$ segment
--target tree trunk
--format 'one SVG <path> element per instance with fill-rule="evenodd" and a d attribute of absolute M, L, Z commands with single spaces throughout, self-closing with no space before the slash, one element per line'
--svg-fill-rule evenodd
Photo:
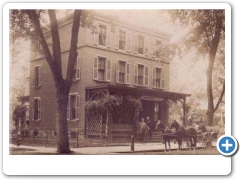
<path fill-rule="evenodd" d="M 215 111 L 214 106 L 214 102 L 212 88 L 212 75 L 214 64 L 215 59 L 220 39 L 221 32 L 223 28 L 223 18 L 219 13 L 223 10 L 218 10 L 220 11 L 215 11 L 216 15 L 216 22 L 215 29 L 214 33 L 215 33 L 214 37 L 213 37 L 209 52 L 208 64 L 207 73 L 207 88 L 208 106 L 207 114 L 208 120 L 208 125 L 212 126 L 213 124 L 214 113 Z"/>
<path fill-rule="evenodd" d="M 57 152 L 60 153 L 70 153 L 71 151 L 69 147 L 68 130 L 67 113 L 68 95 L 68 91 L 66 91 L 66 87 L 62 84 L 62 85 L 56 88 L 57 109 L 56 112 L 57 132 L 58 130 L 57 137 Z"/>
<path fill-rule="evenodd" d="M 209 61 L 207 71 L 207 90 L 208 106 L 207 115 L 208 121 L 208 125 L 210 125 L 211 126 L 213 122 L 214 112 L 214 104 L 213 100 L 212 83 L 212 74 L 214 62 L 213 55 L 212 56 L 210 52 L 209 59 Z"/>

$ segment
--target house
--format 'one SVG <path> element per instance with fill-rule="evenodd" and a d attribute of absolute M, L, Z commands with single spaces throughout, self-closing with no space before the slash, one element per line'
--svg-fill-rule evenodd
<path fill-rule="evenodd" d="M 69 94 L 68 107 L 68 120 L 69 136 L 73 138 L 76 137 L 76 132 L 84 138 L 101 136 L 109 137 L 114 135 L 114 130 L 128 129 L 130 125 L 121 120 L 121 117 L 111 119 L 111 126 L 109 126 L 109 118 L 108 114 L 103 115 L 100 119 L 90 119 L 86 117 L 85 105 L 86 101 L 91 101 L 98 100 L 107 96 L 116 94 L 131 95 L 142 101 L 142 110 L 139 115 L 144 118 L 149 116 L 152 121 L 157 121 L 159 118 L 168 124 L 168 102 L 172 100 L 179 100 L 183 105 L 183 115 L 185 111 L 186 94 L 169 92 L 169 67 L 170 63 L 165 48 L 169 41 L 170 36 L 166 33 L 160 33 L 152 29 L 135 27 L 125 22 L 117 21 L 108 17 L 96 13 L 93 23 L 96 28 L 93 30 L 82 26 L 79 31 L 78 50 L 78 56 L 75 68 L 75 73 L 74 80 Z M 45 131 L 51 132 L 54 135 L 56 135 L 55 109 L 56 105 L 55 98 L 55 91 L 53 81 L 50 70 L 44 57 L 33 48 L 31 59 L 31 72 L 32 82 L 30 86 L 30 132 L 36 136 L 44 136 Z M 70 14 L 59 21 L 59 31 L 61 40 L 63 75 L 66 70 L 70 42 L 72 15 Z M 44 34 L 50 47 L 51 41 L 50 31 L 46 30 Z"/>

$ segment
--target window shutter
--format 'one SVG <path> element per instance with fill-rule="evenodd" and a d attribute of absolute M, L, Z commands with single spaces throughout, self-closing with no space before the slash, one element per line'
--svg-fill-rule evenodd
<path fill-rule="evenodd" d="M 93 78 L 94 80 L 98 80 L 98 57 L 96 57 L 94 58 L 93 71 Z"/>
<path fill-rule="evenodd" d="M 34 106 L 35 108 L 34 98 L 32 101 L 32 120 L 34 120 Z"/>
<path fill-rule="evenodd" d="M 156 56 L 156 41 L 157 40 L 153 39 L 153 56 L 151 57 L 155 58 Z"/>
<path fill-rule="evenodd" d="M 98 24 L 94 27 L 96 27 L 94 30 L 94 44 L 97 45 L 98 45 L 99 41 L 99 25 Z"/>
<path fill-rule="evenodd" d="M 144 47 L 144 51 L 146 57 L 148 54 L 148 39 L 149 38 L 145 37 L 145 41 L 144 44 L 145 42 Z"/>
<path fill-rule="evenodd" d="M 164 90 L 165 86 L 165 72 L 163 68 L 162 70 L 162 75 L 161 80 L 162 78 L 162 84 L 161 85 Z"/>
<path fill-rule="evenodd" d="M 120 63 L 119 65 L 120 61 L 118 59 L 116 66 L 116 82 L 119 83 L 119 79 L 120 67 Z"/>
<path fill-rule="evenodd" d="M 119 31 L 117 28 L 115 31 L 115 49 L 118 50 L 119 48 Z"/>
<path fill-rule="evenodd" d="M 39 66 L 39 71 L 38 82 L 39 84 L 38 85 L 39 87 L 42 86 L 42 68 L 43 67 Z"/>
<path fill-rule="evenodd" d="M 127 34 L 127 38 L 126 49 L 129 53 L 131 50 L 131 35 L 128 31 Z"/>
<path fill-rule="evenodd" d="M 126 84 L 130 84 L 130 65 L 128 62 L 126 65 Z"/>
<path fill-rule="evenodd" d="M 106 81 L 111 81 L 111 60 L 109 59 L 107 59 L 106 68 L 107 72 L 106 70 Z"/>
<path fill-rule="evenodd" d="M 134 41 L 135 44 L 135 52 L 137 55 L 138 51 L 138 35 L 135 35 L 134 38 L 135 43 Z"/>
<path fill-rule="evenodd" d="M 32 71 L 32 86 L 35 87 L 35 73 L 36 75 L 35 70 L 36 72 L 35 66 Z"/>
<path fill-rule="evenodd" d="M 156 69 L 155 66 L 152 70 L 152 87 L 156 87 Z"/>
<path fill-rule="evenodd" d="M 80 67 L 81 61 L 81 57 L 77 57 L 77 64 L 76 69 L 77 67 L 76 72 L 76 80 L 80 79 Z"/>
<path fill-rule="evenodd" d="M 41 118 L 41 99 L 38 99 L 38 113 L 39 111 L 38 116 L 38 120 L 42 119 Z"/>
<path fill-rule="evenodd" d="M 145 74 L 144 72 L 145 78 L 145 86 L 148 86 L 149 84 L 149 74 L 148 67 L 147 66 L 143 67 L 145 68 Z"/>
<path fill-rule="evenodd" d="M 111 31 L 110 26 L 107 26 L 106 29 L 106 44 L 109 49 L 110 47 L 111 42 L 110 44 L 111 37 L 110 39 L 111 35 Z"/>
<path fill-rule="evenodd" d="M 67 120 L 70 120 L 70 96 L 68 96 L 68 100 L 67 109 Z"/>
<path fill-rule="evenodd" d="M 138 66 L 136 63 L 134 66 L 134 84 L 137 85 L 138 83 Z"/>
<path fill-rule="evenodd" d="M 76 119 L 79 119 L 79 112 L 80 100 L 80 96 L 78 95 L 76 95 Z"/>
<path fill-rule="evenodd" d="M 152 41 L 148 39 L 148 53 L 149 57 L 152 57 L 153 55 L 153 46 Z"/>

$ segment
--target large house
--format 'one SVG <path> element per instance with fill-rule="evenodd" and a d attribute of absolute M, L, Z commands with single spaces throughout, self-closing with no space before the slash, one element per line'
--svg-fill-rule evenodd
<path fill-rule="evenodd" d="M 81 27 L 79 31 L 78 50 L 78 56 L 75 68 L 75 77 L 69 94 L 68 107 L 68 119 L 69 137 L 74 138 L 77 131 L 82 138 L 97 137 L 108 137 L 111 133 L 111 139 L 114 135 L 114 131 L 126 129 L 129 125 L 117 118 L 111 119 L 112 125 L 108 127 L 109 117 L 107 114 L 98 119 L 87 119 L 86 114 L 85 106 L 86 101 L 93 101 L 118 93 L 125 95 L 131 95 L 142 101 L 142 110 L 139 117 L 145 117 L 149 116 L 152 121 L 160 119 L 168 124 L 168 103 L 172 100 L 179 100 L 183 105 L 183 115 L 185 111 L 186 94 L 169 92 L 169 67 L 170 63 L 166 51 L 166 46 L 169 42 L 170 37 L 167 33 L 163 33 L 146 27 L 139 27 L 120 21 L 116 21 L 110 17 L 99 14 L 95 16 L 93 23 L 96 29 Z M 31 134 L 35 136 L 43 136 L 46 131 L 56 135 L 55 107 L 56 105 L 54 84 L 51 73 L 44 56 L 33 48 L 32 53 L 30 66 L 31 70 L 30 76 L 32 79 L 30 87 L 30 124 L 29 129 Z M 63 73 L 65 73 L 66 69 L 69 50 L 72 20 L 72 15 L 68 15 L 59 21 L 59 30 L 61 42 Z M 51 45 L 51 35 L 49 30 L 45 30 L 45 36 L 50 47 Z"/>

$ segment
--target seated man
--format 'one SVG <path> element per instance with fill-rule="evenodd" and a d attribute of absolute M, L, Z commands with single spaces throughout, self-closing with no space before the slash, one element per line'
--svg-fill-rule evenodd
<path fill-rule="evenodd" d="M 206 126 L 204 125 L 202 121 L 200 121 L 200 125 L 199 125 L 197 133 L 198 132 L 199 133 L 203 133 L 207 132 Z"/>

